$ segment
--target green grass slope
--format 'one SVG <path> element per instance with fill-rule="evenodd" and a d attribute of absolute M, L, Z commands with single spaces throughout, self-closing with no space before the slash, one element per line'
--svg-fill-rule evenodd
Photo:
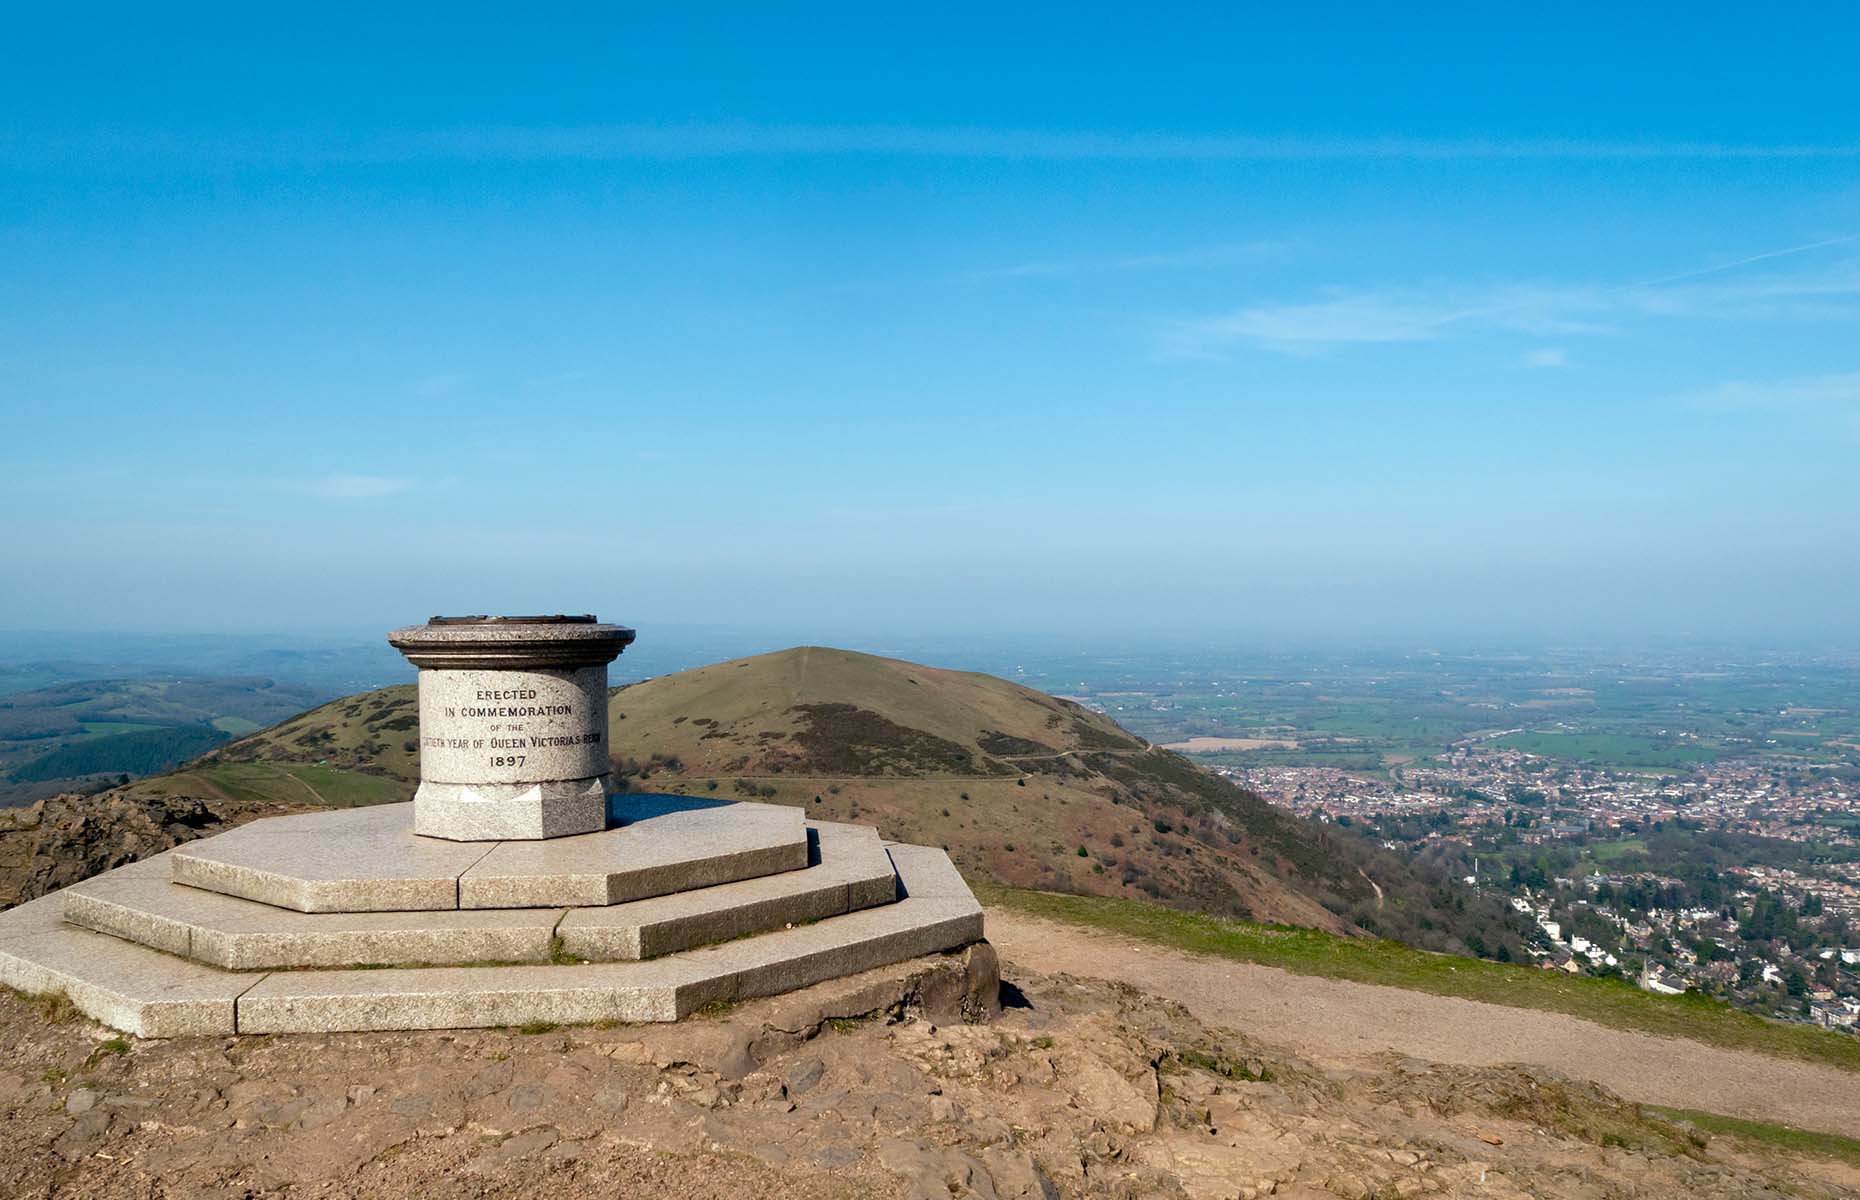
<path fill-rule="evenodd" d="M 414 685 L 401 685 L 337 699 L 229 744 L 201 758 L 200 764 L 276 762 L 308 763 L 408 782 L 417 782 L 419 771 L 417 694 Z"/>
<path fill-rule="evenodd" d="M 134 782 L 122 790 L 125 795 L 170 798 L 189 796 L 271 804 L 286 808 L 308 804 L 340 807 L 411 800 L 418 778 L 417 697 L 411 684 L 340 698 L 210 751 L 175 772 Z"/>

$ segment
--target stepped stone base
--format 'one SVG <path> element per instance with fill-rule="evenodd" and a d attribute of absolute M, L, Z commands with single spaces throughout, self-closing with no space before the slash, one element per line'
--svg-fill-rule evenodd
<path fill-rule="evenodd" d="M 143 1038 L 230 1033 L 236 1026 L 235 1001 L 263 976 L 224 972 L 64 923 L 61 918 L 62 895 L 56 892 L 0 914 L 0 984 L 31 994 L 64 994 L 83 1015 Z"/>
<path fill-rule="evenodd" d="M 274 1033 L 500 1026 L 539 1022 L 674 1021 L 708 1005 L 779 993 L 887 964 L 969 944 L 983 937 L 980 904 L 926 896 L 759 937 L 641 962 L 542 967 L 439 968 L 359 972 L 317 971 L 273 973 L 238 999 L 238 1027 L 241 1032 Z M 899 863 L 900 880 L 915 872 Z"/>
<path fill-rule="evenodd" d="M 414 834 L 411 803 L 265 819 L 174 851 L 174 879 L 192 887 L 308 913 L 407 911 L 605 905 L 806 867 L 809 846 L 800 810 L 783 806 L 733 803 L 672 796 L 624 795 L 611 798 L 607 831 L 540 841 L 458 843 Z"/>
<path fill-rule="evenodd" d="M 851 825 L 809 822 L 810 866 L 800 870 L 628 903 L 590 908 L 477 909 L 367 913 L 306 913 L 206 891 L 171 881 L 169 854 L 73 885 L 61 892 L 65 922 L 229 970 L 407 964 L 549 963 L 556 956 L 599 961 L 640 959 L 889 903 L 896 899 L 895 869 L 875 830 Z"/>
<path fill-rule="evenodd" d="M 400 911 L 377 913 L 304 913 L 204 891 L 160 878 L 121 877 L 113 873 L 66 888 L 63 914 L 66 922 L 172 954 L 232 970 L 304 967 L 349 967 L 387 963 L 442 963 L 549 962 L 555 928 L 565 909 Z"/>
<path fill-rule="evenodd" d="M 476 871 L 504 849 L 532 851 L 539 845 L 477 847 L 478 859 L 462 866 L 442 844 L 409 833 L 407 805 L 276 818 L 156 856 L 0 914 L 0 983 L 28 992 L 62 992 L 85 1015 L 142 1036 L 458 1027 L 551 1022 L 676 1020 L 705 1005 L 773 994 L 982 940 L 982 910 L 943 851 L 884 843 L 867 827 L 803 822 L 798 808 L 631 796 L 630 825 L 550 845 L 608 839 L 547 861 L 519 852 L 480 876 L 481 897 L 562 894 L 599 897 L 588 905 L 461 907 Z M 451 882 L 456 904 L 425 909 L 304 911 L 301 903 L 368 893 L 404 900 L 437 880 Z M 413 865 L 395 876 L 381 846 L 396 843 Z M 286 906 L 226 892 L 229 883 L 294 901 Z M 645 888 L 648 898 L 609 902 L 633 888 Z M 370 970 L 348 969 L 378 963 L 423 964 Z"/>

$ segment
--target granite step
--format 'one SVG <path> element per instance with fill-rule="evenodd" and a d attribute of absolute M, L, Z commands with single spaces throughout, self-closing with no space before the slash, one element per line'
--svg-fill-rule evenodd
<path fill-rule="evenodd" d="M 537 841 L 466 843 L 416 836 L 411 803 L 266 818 L 176 849 L 172 857 L 175 883 L 306 913 L 367 913 L 469 909 L 556 908 L 613 904 L 800 869 L 808 864 L 808 840 L 801 810 L 791 807 L 677 796 L 627 794 L 610 799 L 610 818 L 617 826 L 601 832 Z"/>
<path fill-rule="evenodd" d="M 825 822 L 808 824 L 810 865 L 795 871 L 616 905 L 584 909 L 542 908 L 306 913 L 172 883 L 167 869 L 138 863 L 64 889 L 64 919 L 73 924 L 224 969 L 350 968 L 377 964 L 549 963 L 558 956 L 599 961 L 648 957 L 892 902 L 897 894 L 894 870 L 875 829 Z"/>
<path fill-rule="evenodd" d="M 0 984 L 31 992 L 65 994 L 83 1014 L 140 1036 L 475 1027 L 538 1022 L 673 1021 L 709 1004 L 772 994 L 860 971 L 967 945 L 984 937 L 982 909 L 943 852 L 929 847 L 888 846 L 900 898 L 894 903 L 645 961 L 566 965 L 456 966 L 371 970 L 228 971 L 64 923 L 62 892 L 0 914 Z M 166 869 L 173 851 L 137 867 Z"/>
<path fill-rule="evenodd" d="M 556 930 L 560 952 L 567 957 L 592 961 L 639 960 L 893 903 L 898 899 L 898 879 L 878 831 L 871 827 L 810 821 L 810 864 L 806 869 L 608 906 L 569 908 Z"/>
<path fill-rule="evenodd" d="M 65 923 L 62 919 L 64 892 L 56 892 L 0 913 L 0 984 L 31 994 L 63 994 L 82 1015 L 141 1038 L 231 1033 L 236 1027 L 236 998 L 263 979 L 263 974 L 226 972 Z M 154 869 L 164 875 L 170 868 L 165 854 L 120 870 Z"/>

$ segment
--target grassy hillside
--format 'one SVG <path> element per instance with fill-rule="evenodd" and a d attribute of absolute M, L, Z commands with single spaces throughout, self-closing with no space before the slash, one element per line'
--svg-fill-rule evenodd
<path fill-rule="evenodd" d="M 1444 951 L 1515 944 L 1502 908 L 1344 831 L 1297 819 L 1073 703 L 996 678 L 811 646 L 719 664 L 619 688 L 611 698 L 610 733 L 617 787 L 794 803 L 822 818 L 873 823 L 889 837 L 945 845 L 970 877 L 1013 886 L 1156 901 L 1203 911 L 1347 932 L 1360 928 Z M 178 773 L 132 785 L 143 794 L 302 803 L 366 803 L 410 797 L 418 773 L 415 689 L 400 686 L 338 700 L 215 750 Z"/>
<path fill-rule="evenodd" d="M 943 845 L 970 875 L 1019 885 L 1111 895 L 1146 896 L 1195 907 L 1342 930 L 1351 901 L 1374 895 L 1365 882 L 1312 845 L 1308 829 L 1146 743 L 1080 706 L 999 679 L 824 648 L 807 647 L 711 666 L 633 685 L 614 694 L 611 717 L 619 775 L 630 787 L 747 797 L 804 805 L 823 817 L 876 824 L 890 837 Z"/>
<path fill-rule="evenodd" d="M 328 807 L 352 807 L 411 800 L 416 784 L 411 781 L 311 763 L 277 762 L 208 762 L 192 764 L 178 771 L 133 783 L 121 791 L 133 797 L 194 798 L 209 800 L 227 800 L 278 807 L 309 805 Z"/>
<path fill-rule="evenodd" d="M 414 685 L 402 685 L 340 698 L 233 742 L 203 757 L 194 767 L 257 763 L 308 763 L 410 783 L 417 782 L 419 772 L 417 695 Z"/>
<path fill-rule="evenodd" d="M 752 774 L 813 773 L 901 776 L 966 775 L 1011 776 L 1021 772 L 1014 764 L 1076 751 L 1140 752 L 1148 747 L 1110 720 L 1074 704 L 987 675 L 944 670 L 847 651 L 805 647 L 701 668 L 632 685 L 615 692 L 613 710 L 616 748 L 622 751 L 651 731 L 650 753 L 679 758 L 689 773 Z"/>
<path fill-rule="evenodd" d="M 127 795 L 169 798 L 185 796 L 291 806 L 314 804 L 340 807 L 411 800 L 419 776 L 417 693 L 411 684 L 340 698 L 213 750 L 171 774 L 134 782 L 125 790 Z"/>

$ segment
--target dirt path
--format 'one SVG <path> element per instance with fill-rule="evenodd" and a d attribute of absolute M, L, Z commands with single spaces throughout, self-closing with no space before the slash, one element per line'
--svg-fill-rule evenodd
<path fill-rule="evenodd" d="M 1604 1027 L 1579 1018 L 1379 986 L 1296 975 L 1272 968 L 1183 953 L 1113 935 L 989 909 L 986 933 L 1008 963 L 1036 970 L 1123 981 L 1182 1003 L 1200 1020 L 1288 1047 L 1315 1061 L 1343 1065 L 1390 1050 L 1428 1060 L 1469 1065 L 1531 1063 L 1590 1080 L 1636 1102 L 1696 1109 L 1860 1137 L 1860 1075 L 1824 1066 Z"/>
<path fill-rule="evenodd" d="M 312 798 L 312 803 L 323 806 L 328 806 L 329 802 L 307 781 L 290 771 L 283 771 L 286 776 L 304 788 Z"/>

